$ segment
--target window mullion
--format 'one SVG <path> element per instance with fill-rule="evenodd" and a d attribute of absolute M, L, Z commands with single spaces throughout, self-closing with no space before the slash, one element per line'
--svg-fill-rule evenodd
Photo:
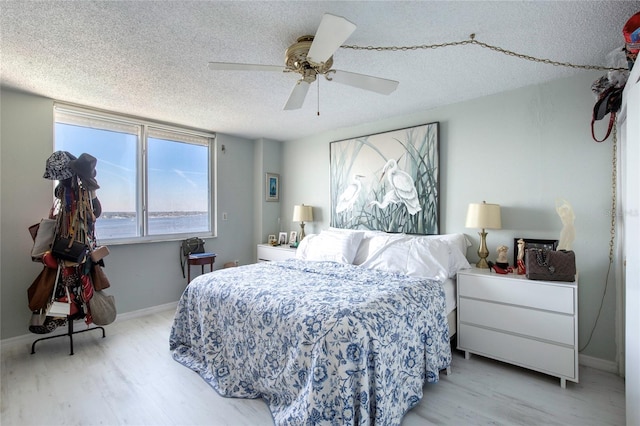
<path fill-rule="evenodd" d="M 142 236 L 146 236 L 149 234 L 148 217 L 148 126 L 142 124 L 141 129 L 141 134 L 139 158 L 138 171 L 139 169 L 139 180 L 140 184 L 138 189 L 140 195 L 138 199 L 139 204 L 138 208 L 141 213 L 141 220 L 139 224 L 139 228 Z"/>

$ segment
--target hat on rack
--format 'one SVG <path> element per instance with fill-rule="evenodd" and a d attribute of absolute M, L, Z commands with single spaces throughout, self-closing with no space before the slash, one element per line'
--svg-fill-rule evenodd
<path fill-rule="evenodd" d="M 629 19 L 623 28 L 623 35 L 625 39 L 627 51 L 633 54 L 637 54 L 640 50 L 640 12 L 638 12 Z"/>
<path fill-rule="evenodd" d="M 640 12 L 638 12 L 629 19 L 623 28 L 623 33 L 625 40 L 625 44 L 626 56 L 628 64 L 628 69 L 631 70 L 636 62 L 638 54 L 640 50 Z"/>
<path fill-rule="evenodd" d="M 88 190 L 94 190 L 100 188 L 95 178 L 96 174 L 95 166 L 96 168 L 97 159 L 89 154 L 83 152 L 80 157 L 69 162 L 69 167 L 80 179 L 84 187 Z"/>
<path fill-rule="evenodd" d="M 75 156 L 66 151 L 56 151 L 47 159 L 43 178 L 53 180 L 63 180 L 73 177 L 74 171 L 69 168 L 69 163 L 74 160 L 77 160 Z"/>

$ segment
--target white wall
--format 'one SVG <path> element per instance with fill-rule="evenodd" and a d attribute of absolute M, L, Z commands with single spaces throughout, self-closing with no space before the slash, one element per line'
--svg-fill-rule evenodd
<path fill-rule="evenodd" d="M 470 260 L 477 260 L 478 231 L 464 228 L 467 204 L 484 200 L 501 204 L 503 208 L 503 230 L 489 232 L 488 242 L 493 258 L 496 245 L 512 246 L 514 237 L 558 238 L 562 224 L 555 212 L 555 199 L 561 197 L 570 201 L 576 214 L 577 237 L 574 245 L 580 274 L 579 295 L 580 345 L 585 344 L 595 320 L 603 292 L 608 253 L 611 170 L 611 141 L 598 144 L 591 139 L 589 127 L 593 98 L 589 88 L 599 73 L 587 73 L 582 76 L 530 87 L 440 108 L 330 132 L 301 140 L 284 142 L 281 155 L 272 156 L 274 147 L 281 149 L 276 141 L 258 141 L 264 148 L 256 150 L 256 142 L 221 134 L 217 138 L 218 174 L 218 212 L 228 212 L 229 219 L 218 223 L 219 238 L 208 240 L 206 248 L 218 253 L 217 268 L 227 261 L 238 259 L 243 263 L 251 263 L 255 256 L 255 240 L 277 229 L 277 217 L 282 217 L 282 231 L 298 230 L 298 224 L 291 222 L 293 205 L 303 203 L 315 206 L 315 221 L 304 228 L 307 233 L 317 232 L 329 225 L 330 194 L 329 181 L 329 142 L 436 121 L 440 122 L 441 186 L 441 232 L 464 232 L 475 242 L 469 253 Z M 52 187 L 42 176 L 45 161 L 53 150 L 52 100 L 2 90 L 1 133 L 0 283 L 2 339 L 25 334 L 29 316 L 25 291 L 41 268 L 29 260 L 30 238 L 26 228 L 48 213 Z M 113 246 L 106 268 L 121 313 L 176 301 L 185 286 L 178 264 L 179 242 Z M 615 287 L 610 284 L 593 340 L 583 353 L 604 360 L 615 361 L 614 319 Z M 281 203 L 263 202 L 263 175 L 276 162 L 281 175 Z M 219 152 L 223 143 L 227 153 Z"/>
<path fill-rule="evenodd" d="M 41 264 L 32 262 L 29 255 L 32 242 L 27 228 L 47 215 L 52 202 L 52 182 L 42 178 L 46 160 L 53 151 L 53 100 L 2 89 L 0 96 L 2 106 L 1 110 L 0 227 L 0 338 L 5 339 L 26 334 L 30 314 L 27 303 L 27 289 L 42 268 Z M 228 220 L 217 223 L 218 237 L 206 239 L 205 250 L 217 253 L 214 269 L 221 268 L 225 262 L 239 260 L 241 264 L 254 263 L 255 257 L 254 230 L 255 226 L 253 214 L 256 204 L 254 194 L 254 141 L 222 134 L 218 134 L 216 142 L 217 152 L 217 210 L 228 214 Z M 115 296 L 118 312 L 124 313 L 177 301 L 186 286 L 186 280 L 182 276 L 179 259 L 179 241 L 109 246 L 111 253 L 106 259 L 106 271 L 112 285 L 107 292 Z M 192 276 L 199 272 L 194 266 Z M 103 210 L 108 211 L 108 206 L 103 205 Z M 224 143 L 225 153 L 220 151 Z"/>
<path fill-rule="evenodd" d="M 52 187 L 49 181 L 42 178 L 45 161 L 52 152 L 53 142 L 53 102 L 47 99 L 3 91 L 1 96 L 0 121 L 0 203 L 0 243 L 1 329 L 3 338 L 26 333 L 30 313 L 28 309 L 26 290 L 42 269 L 42 266 L 32 262 L 29 255 L 32 244 L 29 233 L 24 230 L 47 215 L 52 202 Z"/>
<path fill-rule="evenodd" d="M 488 231 L 487 243 L 491 252 L 490 259 L 495 259 L 495 248 L 502 243 L 512 248 L 514 237 L 558 239 L 562 224 L 555 210 L 555 198 L 563 198 L 570 202 L 576 214 L 575 226 L 577 235 L 574 245 L 579 273 L 579 343 L 585 345 L 596 318 L 603 293 L 608 262 L 611 194 L 611 142 L 595 143 L 591 138 L 589 124 L 594 101 L 589 87 L 599 73 L 585 73 L 579 77 L 560 80 L 409 115 L 334 131 L 299 140 L 284 142 L 283 164 L 288 164 L 285 179 L 283 215 L 292 230 L 298 225 L 291 222 L 292 205 L 301 202 L 315 206 L 314 216 L 318 219 L 306 226 L 307 233 L 316 232 L 330 225 L 329 143 L 334 141 L 432 122 L 440 122 L 441 229 L 443 233 L 464 232 L 475 242 L 467 254 L 471 261 L 477 261 L 478 231 L 464 228 L 467 204 L 484 200 L 502 205 L 503 230 Z M 605 297 L 603 310 L 591 342 L 583 354 L 614 362 L 616 353 L 614 328 L 615 289 L 613 277 Z"/>
<path fill-rule="evenodd" d="M 282 151 L 281 142 L 262 138 L 256 141 L 256 159 L 254 168 L 255 172 L 254 187 L 255 185 L 255 198 L 259 213 L 256 218 L 257 227 L 256 232 L 255 244 L 266 242 L 270 234 L 278 235 L 281 223 L 281 208 L 282 202 L 266 201 L 266 173 L 271 173 L 280 174 L 282 169 L 281 165 Z M 281 175 L 280 186 L 282 192 L 283 180 Z M 280 200 L 282 200 L 282 194 L 280 194 Z"/>

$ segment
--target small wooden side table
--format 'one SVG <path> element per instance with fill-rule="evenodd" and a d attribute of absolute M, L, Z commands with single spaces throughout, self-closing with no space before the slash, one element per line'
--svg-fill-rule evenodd
<path fill-rule="evenodd" d="M 204 275 L 204 265 L 210 265 L 210 271 L 213 271 L 213 265 L 215 261 L 216 255 L 215 253 L 198 253 L 196 254 L 190 254 L 187 259 L 187 266 L 188 272 L 187 276 L 188 280 L 188 284 L 191 281 L 190 276 L 191 266 L 196 265 L 201 265 L 201 271 Z"/>

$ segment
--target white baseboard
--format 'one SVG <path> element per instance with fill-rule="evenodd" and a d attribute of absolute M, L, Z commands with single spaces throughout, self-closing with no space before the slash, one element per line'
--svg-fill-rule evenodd
<path fill-rule="evenodd" d="M 124 321 L 165 311 L 168 310 L 176 310 L 178 301 L 142 309 L 117 315 L 115 322 Z M 40 337 L 45 337 L 48 335 L 41 335 L 30 333 L 27 334 L 0 340 L 0 352 L 4 353 L 5 350 L 9 350 L 18 346 L 32 343 L 36 339 Z"/>
<path fill-rule="evenodd" d="M 116 322 L 124 321 L 169 310 L 176 310 L 178 301 L 142 309 L 117 315 Z M 616 374 L 618 374 L 618 366 L 616 362 L 580 354 L 579 357 L 579 364 L 585 366 Z M 38 335 L 29 333 L 24 335 L 0 340 L 0 350 L 3 352 L 16 346 L 32 342 Z"/>
<path fill-rule="evenodd" d="M 117 320 L 123 321 L 161 312 L 168 310 L 175 310 L 177 307 L 177 301 L 165 304 L 151 307 L 129 312 L 118 315 Z"/>
<path fill-rule="evenodd" d="M 618 366 L 616 362 L 580 354 L 579 357 L 579 364 L 585 366 L 616 374 L 618 374 Z"/>

